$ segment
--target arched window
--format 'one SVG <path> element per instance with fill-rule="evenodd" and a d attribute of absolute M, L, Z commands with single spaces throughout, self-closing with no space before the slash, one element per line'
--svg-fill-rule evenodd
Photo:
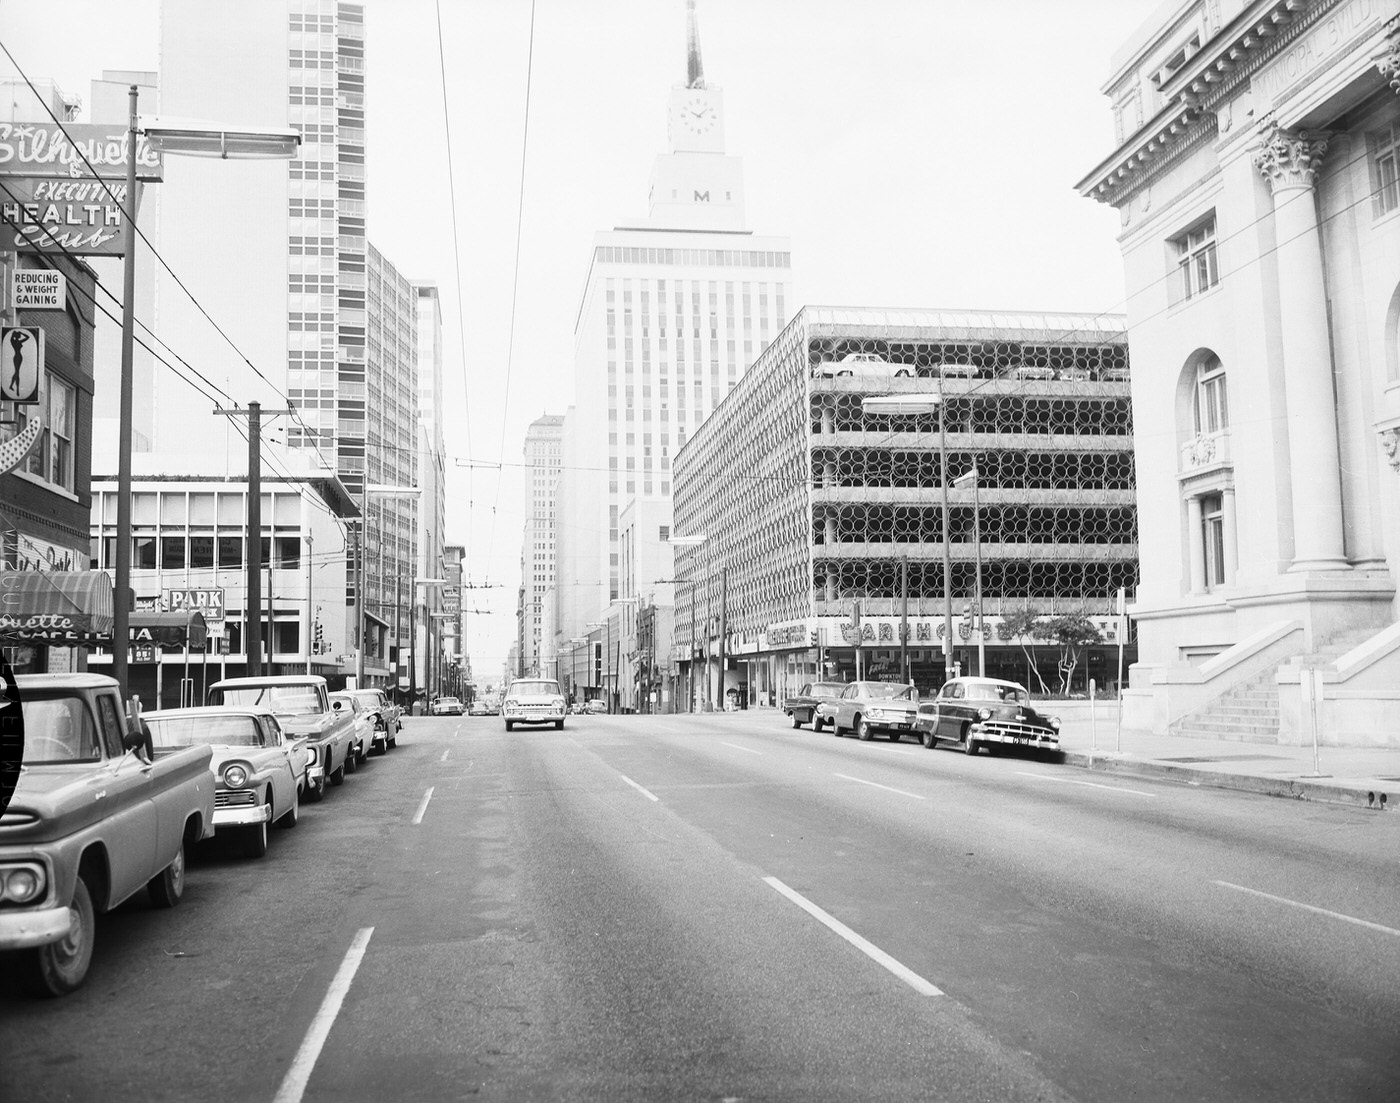
<path fill-rule="evenodd" d="M 1195 427 L 1198 435 L 1211 435 L 1225 430 L 1229 425 L 1226 382 L 1226 373 L 1218 357 L 1210 355 L 1198 365 L 1196 373 L 1195 400 Z"/>

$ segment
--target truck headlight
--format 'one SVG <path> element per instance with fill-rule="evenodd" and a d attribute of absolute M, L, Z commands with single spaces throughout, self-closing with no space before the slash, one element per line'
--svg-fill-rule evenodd
<path fill-rule="evenodd" d="M 0 870 L 0 901 L 21 904 L 29 903 L 41 897 L 46 887 L 46 876 L 42 866 L 26 864 Z"/>
<path fill-rule="evenodd" d="M 251 772 L 250 765 L 240 762 L 233 762 L 225 764 L 222 772 L 223 782 L 226 787 L 236 789 L 244 787 L 247 783 Z"/>

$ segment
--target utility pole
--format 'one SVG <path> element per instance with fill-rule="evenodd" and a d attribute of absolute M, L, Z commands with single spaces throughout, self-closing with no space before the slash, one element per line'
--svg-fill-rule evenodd
<path fill-rule="evenodd" d="M 260 624 L 262 599 L 261 590 L 262 555 L 261 550 L 261 488 L 260 437 L 262 410 L 259 402 L 250 402 L 246 410 L 236 407 L 232 409 L 216 408 L 215 414 L 230 417 L 248 417 L 248 493 L 246 527 L 246 586 L 244 636 L 244 647 L 247 658 L 246 675 L 256 677 L 262 675 L 261 632 Z M 294 410 L 266 410 L 268 416 L 290 416 Z"/>
<path fill-rule="evenodd" d="M 724 710 L 726 697 L 725 688 L 726 644 L 727 622 L 727 565 L 721 568 L 721 579 L 718 652 L 718 681 L 719 703 L 720 711 Z"/>

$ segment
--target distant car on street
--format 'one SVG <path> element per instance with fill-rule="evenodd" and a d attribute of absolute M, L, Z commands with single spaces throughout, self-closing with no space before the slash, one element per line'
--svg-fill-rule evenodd
<path fill-rule="evenodd" d="M 806 683 L 797 693 L 785 699 L 783 703 L 783 712 L 790 717 L 794 728 L 799 728 L 805 723 L 812 723 L 814 731 L 820 731 L 824 720 L 817 715 L 817 710 L 822 701 L 834 701 L 844 690 L 848 683 L 837 681 Z"/>
<path fill-rule="evenodd" d="M 606 714 L 608 710 L 606 704 L 603 700 L 595 698 L 586 702 L 584 706 L 584 711 L 588 714 Z"/>
<path fill-rule="evenodd" d="M 373 729 L 370 751 L 383 754 L 396 745 L 397 737 L 401 729 L 400 709 L 390 701 L 383 690 L 372 688 L 349 691 L 360 701 L 372 723 Z"/>
<path fill-rule="evenodd" d="M 501 711 L 506 731 L 512 730 L 515 724 L 545 724 L 552 723 L 556 730 L 563 730 L 566 711 L 566 701 L 556 680 L 531 678 L 513 680 L 502 701 Z"/>
<path fill-rule="evenodd" d="M 459 716 L 463 715 L 463 707 L 461 701 L 455 696 L 442 696 L 433 701 L 430 707 L 430 715 L 437 716 L 454 715 Z"/>
<path fill-rule="evenodd" d="M 918 710 L 918 692 L 911 683 L 858 681 L 847 685 L 834 703 L 834 714 L 831 721 L 834 735 L 841 736 L 847 731 L 854 731 L 860 740 L 869 741 L 876 732 L 883 732 L 891 741 L 898 742 L 905 733 L 912 733 Z"/>
<path fill-rule="evenodd" d="M 974 755 L 984 746 L 992 753 L 1003 747 L 1023 747 L 1043 753 L 1057 753 L 1059 749 L 1059 720 L 1044 714 L 1032 706 L 1029 692 L 1018 683 L 986 678 L 964 677 L 948 680 L 932 701 L 920 705 L 916 726 L 923 745 L 931 750 L 941 740 L 959 743 L 966 754 Z"/>

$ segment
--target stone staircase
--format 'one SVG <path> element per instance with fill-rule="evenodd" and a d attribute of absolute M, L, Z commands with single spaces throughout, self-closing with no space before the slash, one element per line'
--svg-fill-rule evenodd
<path fill-rule="evenodd" d="M 1274 668 L 1233 687 L 1201 709 L 1170 724 L 1169 734 L 1208 739 L 1277 743 L 1279 734 L 1279 691 Z M 1316 651 L 1289 659 L 1284 666 L 1303 669 L 1330 666 L 1341 656 L 1369 637 L 1370 633 L 1364 631 L 1343 634 Z"/>

